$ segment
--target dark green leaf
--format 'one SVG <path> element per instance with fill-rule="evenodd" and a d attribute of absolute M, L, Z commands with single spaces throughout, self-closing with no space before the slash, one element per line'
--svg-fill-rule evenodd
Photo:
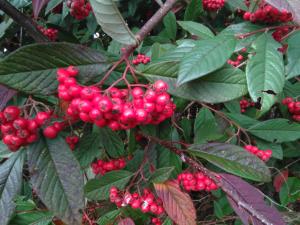
<path fill-rule="evenodd" d="M 11 217 L 14 212 L 16 205 L 14 202 L 14 200 L 17 196 L 21 190 L 22 182 L 22 175 L 24 160 L 24 151 L 20 151 L 13 155 L 6 161 L 0 165 L 0 225 L 7 225 Z"/>
<path fill-rule="evenodd" d="M 288 39 L 288 48 L 287 53 L 288 63 L 286 67 L 287 79 L 289 79 L 298 75 L 300 75 L 300 47 L 299 45 L 300 33 L 299 31 L 295 33 Z"/>
<path fill-rule="evenodd" d="M 252 134 L 267 141 L 272 142 L 277 142 L 277 143 L 293 141 L 299 139 L 300 137 L 300 124 L 298 123 L 288 121 L 290 120 L 282 119 L 270 119 L 272 120 L 267 120 L 259 123 L 248 128 L 248 131 Z"/>
<path fill-rule="evenodd" d="M 53 218 L 53 214 L 50 212 L 34 211 L 24 212 L 17 213 L 10 223 L 10 225 L 47 225 L 51 222 Z"/>
<path fill-rule="evenodd" d="M 222 136 L 218 131 L 218 126 L 214 116 L 210 111 L 210 110 L 206 108 L 202 108 L 197 115 L 195 120 L 194 127 L 194 143 L 196 144 L 200 144 L 204 143 L 208 141 L 216 140 Z"/>
<path fill-rule="evenodd" d="M 266 34 L 262 34 L 252 45 L 256 54 L 252 57 L 251 57 L 246 67 L 246 74 L 247 78 L 248 90 L 252 100 L 256 102 L 260 97 L 262 105 L 261 113 L 265 113 L 268 109 L 269 110 L 276 100 L 276 96 L 268 93 L 264 92 L 270 90 L 278 94 L 282 92 L 285 80 L 284 74 L 283 55 L 277 49 L 282 46 L 273 39 L 272 35 Z"/>
<path fill-rule="evenodd" d="M 90 0 L 90 2 L 97 20 L 103 31 L 106 33 L 115 40 L 123 44 L 137 44 L 137 40 L 135 38 L 134 34 L 131 32 L 118 9 L 118 8 L 113 0 Z"/>
<path fill-rule="evenodd" d="M 5 158 L 9 158 L 13 153 L 10 151 L 9 150 L 5 144 L 4 145 L 2 141 L 0 141 L 0 159 Z"/>
<path fill-rule="evenodd" d="M 230 119 L 237 123 L 239 125 L 244 128 L 249 128 L 249 127 L 254 125 L 258 123 L 259 123 L 259 121 L 245 115 L 240 114 L 236 113 L 226 113 L 226 116 Z"/>
<path fill-rule="evenodd" d="M 116 158 L 120 157 L 124 155 L 124 144 L 122 140 L 116 132 L 114 132 L 109 128 L 100 128 L 99 130 L 98 128 L 99 136 L 99 140 L 107 152 L 110 156 Z"/>
<path fill-rule="evenodd" d="M 51 0 L 47 5 L 45 12 L 45 14 L 47 14 L 57 6 L 63 2 L 63 0 Z"/>
<path fill-rule="evenodd" d="M 160 168 L 155 171 L 150 177 L 150 181 L 154 183 L 162 183 L 169 179 L 174 169 L 174 167 L 162 167 L 164 168 Z"/>
<path fill-rule="evenodd" d="M 204 76 L 222 67 L 226 63 L 227 59 L 231 56 L 234 51 L 236 43 L 234 36 L 225 35 L 227 36 L 218 36 L 213 39 L 201 40 L 197 42 L 195 47 L 190 52 L 185 55 L 180 64 L 179 73 L 177 83 L 179 86 L 187 82 Z"/>
<path fill-rule="evenodd" d="M 208 143 L 210 144 L 198 145 L 193 145 L 189 147 L 190 152 L 196 156 L 207 160 L 211 163 L 230 173 L 246 178 L 257 181 L 262 181 L 267 182 L 271 179 L 269 170 L 263 161 L 262 161 L 257 157 L 251 154 L 244 149 L 238 146 L 228 144 L 220 143 Z"/>
<path fill-rule="evenodd" d="M 170 39 L 174 40 L 176 39 L 177 27 L 175 14 L 173 12 L 169 12 L 164 18 L 163 21 L 166 31 L 167 34 Z"/>
<path fill-rule="evenodd" d="M 97 222 L 98 225 L 104 225 L 113 224 L 113 223 L 118 215 L 120 214 L 120 209 L 116 209 L 118 210 L 114 210 L 107 213 L 100 217 Z"/>
<path fill-rule="evenodd" d="M 280 201 L 283 205 L 287 205 L 289 203 L 297 201 L 299 198 L 300 200 L 300 179 L 295 177 L 289 177 L 287 181 L 283 183 L 283 187 L 282 185 L 279 195 L 280 197 Z"/>
<path fill-rule="evenodd" d="M 200 16 L 203 11 L 203 9 L 202 0 L 191 0 L 186 9 L 184 16 L 184 20 L 194 20 L 198 18 Z"/>
<path fill-rule="evenodd" d="M 158 73 L 155 74 L 154 70 L 151 75 L 149 74 L 143 74 L 151 80 L 156 80 L 161 79 L 169 84 L 169 93 L 176 96 L 189 100 L 201 101 L 209 103 L 217 103 L 229 101 L 240 97 L 247 93 L 246 79 L 244 74 L 241 70 L 229 68 L 224 68 L 213 73 L 208 76 L 185 84 L 177 87 L 176 83 L 176 79 L 162 76 Z M 165 68 L 161 70 L 167 69 L 172 70 L 171 68 Z"/>
<path fill-rule="evenodd" d="M 240 9 L 246 11 L 248 11 L 249 10 L 247 6 L 246 5 L 244 0 L 227 0 L 227 3 L 232 7 L 234 8 L 232 9 Z"/>
<path fill-rule="evenodd" d="M 69 44 L 65 43 L 48 43 L 46 44 L 36 44 L 30 45 L 20 48 L 5 58 L 4 60 L 0 61 L 0 83 L 7 85 L 9 87 L 31 94 L 41 94 L 46 95 L 55 92 L 57 88 L 56 72 L 59 67 L 66 67 L 70 65 L 77 66 L 80 70 L 80 80 L 85 83 L 102 74 L 110 66 L 103 55 L 96 51 L 80 45 Z"/>
<path fill-rule="evenodd" d="M 212 38 L 215 36 L 209 28 L 204 25 L 200 23 L 198 23 L 191 21 L 177 21 L 180 26 L 185 30 L 192 34 L 193 35 L 199 36 L 201 38 L 207 39 Z"/>
<path fill-rule="evenodd" d="M 109 197 L 109 191 L 112 186 L 114 186 L 122 190 L 126 185 L 133 175 L 131 172 L 123 170 L 118 170 L 120 171 L 114 171 L 106 173 L 106 174 L 98 179 L 93 179 L 88 181 L 85 187 L 85 194 L 87 198 L 94 200 L 101 200 L 108 199 Z"/>
<path fill-rule="evenodd" d="M 32 145 L 28 151 L 28 163 L 31 176 L 31 183 L 38 196 L 49 209 L 57 216 L 63 219 L 66 223 L 74 225 L 80 225 L 82 216 L 80 210 L 82 210 L 84 206 L 83 187 L 83 176 L 80 170 L 80 166 L 64 139 L 60 137 L 52 140 L 47 139 L 45 140 L 41 139 Z"/>
<path fill-rule="evenodd" d="M 100 134 L 96 132 L 95 132 L 87 135 L 82 138 L 81 139 L 79 143 L 77 148 L 75 149 L 74 153 L 82 168 L 85 168 L 89 166 L 96 157 L 100 156 L 101 152 L 99 148 L 101 144 L 100 140 Z"/>

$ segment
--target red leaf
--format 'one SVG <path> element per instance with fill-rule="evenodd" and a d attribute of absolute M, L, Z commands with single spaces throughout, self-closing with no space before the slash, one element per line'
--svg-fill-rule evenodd
<path fill-rule="evenodd" d="M 0 84 L 0 111 L 2 111 L 5 107 L 7 103 L 17 92 L 15 90 L 11 89 L 8 88 Z"/>
<path fill-rule="evenodd" d="M 157 194 L 161 199 L 163 203 L 164 208 L 171 219 L 179 225 L 196 225 L 196 211 L 193 204 L 192 200 L 188 194 L 181 191 L 179 186 L 176 182 L 172 181 L 166 181 L 168 182 L 158 184 L 154 184 L 155 189 Z"/>
<path fill-rule="evenodd" d="M 38 16 L 43 7 L 50 1 L 48 0 L 32 0 L 33 11 L 34 17 L 34 18 L 38 18 Z"/>
<path fill-rule="evenodd" d="M 242 220 L 243 224 L 247 225 L 251 224 L 256 225 L 286 225 L 279 212 L 275 208 L 270 206 L 265 203 L 263 194 L 256 188 L 251 185 L 240 178 L 232 175 L 226 174 L 219 174 L 221 178 L 220 180 L 222 189 L 227 195 L 229 202 L 236 213 Z"/>
<path fill-rule="evenodd" d="M 274 189 L 275 187 L 276 192 L 280 192 L 281 187 L 286 180 L 287 180 L 288 176 L 288 170 L 283 170 L 285 171 L 281 171 L 277 176 L 275 176 L 273 183 Z"/>
<path fill-rule="evenodd" d="M 135 225 L 134 221 L 130 218 L 126 218 L 121 220 L 118 222 L 118 225 Z"/>

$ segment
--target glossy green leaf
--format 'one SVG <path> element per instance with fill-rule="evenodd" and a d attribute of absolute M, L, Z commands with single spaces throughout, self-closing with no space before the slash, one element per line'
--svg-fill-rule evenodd
<path fill-rule="evenodd" d="M 99 128 L 98 130 L 99 136 L 99 140 L 101 143 L 101 144 L 105 149 L 110 156 L 116 158 L 123 156 L 124 154 L 125 149 L 124 144 L 122 140 L 117 133 L 106 127 L 107 128 Z"/>
<path fill-rule="evenodd" d="M 247 130 L 252 134 L 258 137 L 267 141 L 279 143 L 284 142 L 294 141 L 300 138 L 300 124 L 295 122 L 290 122 L 289 120 L 285 119 L 270 119 L 272 120 L 267 120 L 259 123 L 248 128 Z"/>
<path fill-rule="evenodd" d="M 22 176 L 24 160 L 24 151 L 19 151 L 21 152 L 16 153 L 12 156 L 6 161 L 0 165 L 0 225 L 7 225 L 10 219 L 14 212 L 16 205 L 14 202 L 14 200 L 17 196 L 21 190 L 22 184 Z"/>
<path fill-rule="evenodd" d="M 31 94 L 38 94 L 47 95 L 56 91 L 57 87 L 56 72 L 59 67 L 66 67 L 70 65 L 73 65 L 79 68 L 80 72 L 80 81 L 84 83 L 90 81 L 107 70 L 110 65 L 102 54 L 96 51 L 80 45 L 61 43 L 48 43 L 46 44 L 38 44 L 28 45 L 17 50 L 0 61 L 0 83 L 7 85 L 9 87 Z"/>
<path fill-rule="evenodd" d="M 159 73 L 159 71 L 163 72 L 172 70 L 175 68 L 169 68 L 164 65 L 160 69 L 157 67 L 151 71 L 147 71 L 148 74 L 144 74 L 147 78 L 151 80 L 156 80 L 161 79 L 169 84 L 169 93 L 176 96 L 189 100 L 201 101 L 209 103 L 217 103 L 229 101 L 241 97 L 247 93 L 246 79 L 245 75 L 241 70 L 229 68 L 225 68 L 217 71 L 207 76 L 185 84 L 178 87 L 176 83 L 176 79 L 162 76 Z"/>
<path fill-rule="evenodd" d="M 179 86 L 189 81 L 191 81 L 204 76 L 220 68 L 225 64 L 228 59 L 232 54 L 235 48 L 236 42 L 234 36 L 225 35 L 227 36 L 218 36 L 213 39 L 201 40 L 196 42 L 196 46 L 188 53 L 184 57 L 181 61 L 179 71 L 177 83 Z"/>
<path fill-rule="evenodd" d="M 92 200 L 101 200 L 108 199 L 109 197 L 109 191 L 112 186 L 114 186 L 122 190 L 127 184 L 133 175 L 131 172 L 123 170 L 118 170 L 120 171 L 114 171 L 106 173 L 106 174 L 98 179 L 93 179 L 88 181 L 85 187 L 85 193 L 86 197 Z"/>
<path fill-rule="evenodd" d="M 158 169 L 150 176 L 149 180 L 154 183 L 162 183 L 169 179 L 171 175 L 174 170 L 174 167 L 163 167 Z"/>
<path fill-rule="evenodd" d="M 74 152 L 75 156 L 83 169 L 89 167 L 92 162 L 96 157 L 100 156 L 101 152 L 100 148 L 101 142 L 99 141 L 100 137 L 100 135 L 98 132 L 94 132 L 87 135 L 80 139 L 78 146 L 75 150 Z"/>
<path fill-rule="evenodd" d="M 270 107 L 274 104 L 276 100 L 276 96 L 268 93 L 264 92 L 270 90 L 278 94 L 282 92 L 285 80 L 284 73 L 283 56 L 277 49 L 282 46 L 273 39 L 272 35 L 266 34 L 262 34 L 253 44 L 252 46 L 256 54 L 250 58 L 247 64 L 246 69 L 246 73 L 249 93 L 253 101 L 257 102 L 260 97 L 261 99 L 261 105 L 262 103 L 261 113 L 263 113 L 270 109 Z"/>
<path fill-rule="evenodd" d="M 80 166 L 64 139 L 60 137 L 52 140 L 47 139 L 45 140 L 41 139 L 32 145 L 28 151 L 28 163 L 31 176 L 30 181 L 34 190 L 42 201 L 54 214 L 56 216 L 62 219 L 65 223 L 75 225 L 81 225 L 81 209 L 82 211 L 84 206 L 83 187 L 83 175 L 80 170 Z"/>
<path fill-rule="evenodd" d="M 103 31 L 106 33 L 115 40 L 123 44 L 127 44 L 128 45 L 133 44 L 137 44 L 137 40 L 135 38 L 134 34 L 131 32 L 118 9 L 118 8 L 113 0 L 90 0 L 91 5 L 96 18 Z"/>
<path fill-rule="evenodd" d="M 236 113 L 226 113 L 226 115 L 229 119 L 234 121 L 239 125 L 244 128 L 247 128 L 256 124 L 260 122 L 259 121 L 245 115 L 240 114 Z"/>
<path fill-rule="evenodd" d="M 210 144 L 196 145 L 191 145 L 188 150 L 194 155 L 201 158 L 205 159 L 211 163 L 230 173 L 249 179 L 256 181 L 261 181 L 266 182 L 270 181 L 271 177 L 270 172 L 268 168 L 263 161 L 262 161 L 257 157 L 255 155 L 251 154 L 241 147 L 229 144 L 221 143 L 208 143 Z"/>
<path fill-rule="evenodd" d="M 215 36 L 209 28 L 204 25 L 203 24 L 191 21 L 178 21 L 178 23 L 182 28 L 190 33 L 190 34 L 198 36 L 201 38 L 206 39 L 212 38 Z"/>
<path fill-rule="evenodd" d="M 300 75 L 300 45 L 299 47 L 300 32 L 298 31 L 290 37 L 289 36 L 288 42 L 287 40 L 288 46 L 287 55 L 288 63 L 286 67 L 287 79 L 293 78 L 294 77 L 298 75 Z"/>

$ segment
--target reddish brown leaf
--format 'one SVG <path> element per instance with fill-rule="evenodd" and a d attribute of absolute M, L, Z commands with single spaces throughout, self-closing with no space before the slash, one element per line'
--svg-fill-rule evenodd
<path fill-rule="evenodd" d="M 181 225 L 196 225 L 196 211 L 194 206 L 192 200 L 188 194 L 181 191 L 179 186 L 176 182 L 172 181 L 168 181 L 164 183 L 154 184 L 156 191 L 157 195 L 160 197 L 163 202 L 164 209 L 165 209 L 168 215 L 176 224 Z"/>
<path fill-rule="evenodd" d="M 281 187 L 286 180 L 287 180 L 288 176 L 288 170 L 283 170 L 285 171 L 281 171 L 277 176 L 276 175 L 273 181 L 273 185 L 277 193 L 278 192 L 279 192 L 281 188 Z"/>
<path fill-rule="evenodd" d="M 8 88 L 0 84 L 0 111 L 2 111 L 5 107 L 7 103 L 17 92 L 15 90 L 11 89 Z"/>
<path fill-rule="evenodd" d="M 38 18 L 38 16 L 43 7 L 50 1 L 48 0 L 32 0 L 33 11 L 34 17 L 34 18 Z"/>
<path fill-rule="evenodd" d="M 256 225 L 286 225 L 280 213 L 275 208 L 270 206 L 265 203 L 263 194 L 256 188 L 251 185 L 240 178 L 232 175 L 226 174 L 219 174 L 221 178 L 221 187 L 227 195 L 229 202 L 234 210 L 241 219 L 243 224 L 247 225 L 251 224 Z"/>
<path fill-rule="evenodd" d="M 121 220 L 118 222 L 118 225 L 135 225 L 134 221 L 130 218 L 126 218 Z"/>

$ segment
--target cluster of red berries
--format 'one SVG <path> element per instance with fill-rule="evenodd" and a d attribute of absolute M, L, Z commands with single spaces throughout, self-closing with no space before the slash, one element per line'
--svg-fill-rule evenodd
<path fill-rule="evenodd" d="M 277 28 L 272 34 L 273 37 L 276 41 L 281 42 L 283 37 L 285 37 L 290 31 L 289 27 L 279 27 L 281 28 Z"/>
<path fill-rule="evenodd" d="M 138 54 L 136 58 L 132 60 L 132 62 L 134 65 L 145 64 L 149 63 L 151 60 L 151 58 L 147 56 L 142 54 Z"/>
<path fill-rule="evenodd" d="M 88 1 L 84 0 L 67 0 L 67 7 L 70 8 L 70 13 L 74 18 L 78 20 L 82 20 L 89 16 L 90 13 L 92 9 L 90 4 Z"/>
<path fill-rule="evenodd" d="M 104 175 L 106 173 L 115 170 L 119 170 L 123 169 L 126 165 L 126 162 L 124 158 L 120 158 L 118 159 L 114 159 L 109 161 L 97 160 L 97 162 L 93 163 L 92 162 L 92 167 L 93 173 L 97 175 L 98 174 Z"/>
<path fill-rule="evenodd" d="M 71 150 L 74 150 L 76 145 L 79 141 L 79 137 L 76 135 L 72 135 L 74 136 L 67 136 L 66 139 L 65 139 Z"/>
<path fill-rule="evenodd" d="M 85 122 L 93 123 L 100 127 L 108 126 L 113 130 L 124 130 L 136 127 L 137 125 L 154 124 L 158 124 L 164 120 L 172 116 L 176 106 L 171 100 L 170 96 L 167 92 L 168 86 L 164 81 L 160 80 L 157 81 L 152 85 L 147 86 L 147 90 L 145 91 L 140 87 L 135 87 L 131 90 L 125 89 L 120 89 L 113 87 L 108 88 L 102 95 L 100 88 L 93 86 L 88 86 L 84 87 L 78 84 L 74 77 L 78 74 L 78 70 L 71 66 L 66 69 L 61 68 L 57 71 L 59 84 L 58 89 L 58 97 L 63 100 L 69 102 L 69 105 L 66 112 L 70 119 L 76 120 L 80 119 Z"/>
<path fill-rule="evenodd" d="M 154 225 L 162 225 L 162 221 L 158 218 L 152 218 L 151 221 Z"/>
<path fill-rule="evenodd" d="M 225 0 L 204 0 L 202 1 L 203 5 L 203 8 L 208 11 L 217 11 L 223 7 L 224 7 L 225 3 Z"/>
<path fill-rule="evenodd" d="M 207 176 L 201 172 L 193 173 L 189 172 L 185 172 L 178 175 L 177 180 L 183 187 L 186 191 L 200 191 L 204 190 L 206 191 L 210 191 L 218 189 L 218 187 L 216 183 L 211 179 Z"/>
<path fill-rule="evenodd" d="M 292 14 L 286 10 L 281 10 L 281 11 L 262 1 L 259 5 L 259 8 L 254 12 L 245 12 L 243 16 L 243 19 L 254 23 L 258 22 L 263 23 L 267 23 L 286 22 L 293 21 Z"/>
<path fill-rule="evenodd" d="M 256 106 L 255 105 L 255 102 L 251 102 L 251 101 L 246 99 L 242 99 L 242 101 L 241 99 L 239 103 L 240 105 L 240 111 L 241 113 L 245 113 L 247 108 L 252 107 Z"/>
<path fill-rule="evenodd" d="M 25 146 L 34 142 L 38 139 L 38 129 L 40 125 L 35 119 L 26 119 L 21 116 L 21 111 L 19 107 L 15 106 L 7 106 L 0 114 L 0 123 L 2 138 L 3 143 L 6 144 L 11 151 L 17 151 L 21 146 Z"/>
<path fill-rule="evenodd" d="M 292 118 L 296 121 L 300 122 L 300 101 L 297 101 L 290 97 L 288 97 L 282 100 L 282 104 L 286 105 L 287 106 L 289 111 L 292 115 Z"/>
<path fill-rule="evenodd" d="M 40 26 L 38 26 L 38 28 L 45 36 L 49 38 L 49 40 L 53 41 L 57 40 L 58 30 L 53 28 L 47 28 Z"/>
<path fill-rule="evenodd" d="M 143 195 L 141 196 L 137 193 L 132 194 L 128 192 L 123 192 L 119 190 L 115 187 L 111 187 L 110 192 L 110 200 L 111 202 L 116 204 L 117 207 L 124 207 L 129 205 L 131 208 L 135 209 L 139 209 L 144 213 L 148 213 L 148 212 L 152 213 L 156 215 L 160 215 L 164 213 L 164 208 L 163 208 L 161 199 L 157 198 L 155 198 L 154 194 L 148 189 L 144 189 L 143 191 Z"/>
<path fill-rule="evenodd" d="M 236 59 L 237 60 L 230 60 L 232 59 L 227 60 L 227 63 L 235 67 L 239 66 L 244 58 L 243 56 L 239 54 Z"/>
<path fill-rule="evenodd" d="M 43 130 L 43 134 L 46 138 L 50 139 L 54 139 L 58 136 L 59 132 L 60 132 L 65 128 L 66 124 L 65 122 L 55 122 L 49 125 L 44 129 Z M 50 114 L 48 115 L 49 117 L 45 120 L 50 120 Z M 43 113 L 45 112 L 40 112 Z M 46 117 L 46 114 L 45 115 Z"/>
<path fill-rule="evenodd" d="M 272 150 L 261 150 L 259 149 L 255 146 L 250 145 L 246 145 L 245 147 L 244 145 L 244 149 L 260 158 L 260 159 L 264 161 L 268 161 L 272 155 Z"/>

